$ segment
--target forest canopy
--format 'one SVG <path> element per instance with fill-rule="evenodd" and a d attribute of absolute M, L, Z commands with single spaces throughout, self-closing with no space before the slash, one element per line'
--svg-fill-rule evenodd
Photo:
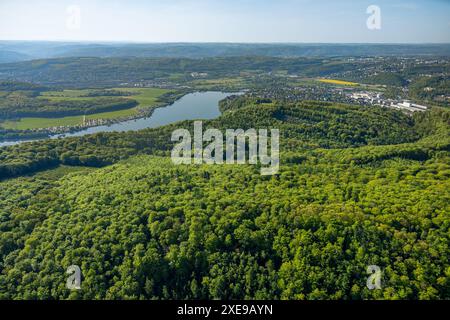
<path fill-rule="evenodd" d="M 204 123 L 215 128 L 280 127 L 282 146 L 280 174 L 269 177 L 261 176 L 257 166 L 246 165 L 222 166 L 175 166 L 167 155 L 171 149 L 170 134 L 175 127 L 193 128 L 190 121 L 159 128 L 127 133 L 103 133 L 84 137 L 36 142 L 0 149 L 0 233 L 0 299 L 341 299 L 450 299 L 450 219 L 450 158 L 449 111 L 437 109 L 411 117 L 396 111 L 314 102 L 292 104 L 235 97 L 222 102 L 223 116 Z M 65 287 L 67 266 L 78 264 L 82 271 L 82 290 L 70 291 Z M 381 290 L 370 290 L 366 287 L 367 265 L 379 265 L 383 272 Z"/>

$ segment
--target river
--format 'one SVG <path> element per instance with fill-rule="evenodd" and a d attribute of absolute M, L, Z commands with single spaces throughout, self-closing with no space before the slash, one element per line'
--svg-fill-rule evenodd
<path fill-rule="evenodd" d="M 87 128 L 80 131 L 64 135 L 66 137 L 81 136 L 101 132 L 117 132 L 134 131 L 149 128 L 153 128 L 185 120 L 193 120 L 200 119 L 204 120 L 217 118 L 221 114 L 219 110 L 219 101 L 233 94 L 221 92 L 209 91 L 207 92 L 198 92 L 187 94 L 172 104 L 168 106 L 155 109 L 150 117 L 115 123 L 108 126 L 99 126 Z M 22 143 L 31 140 L 17 140 L 15 141 L 0 142 L 0 147 Z M 58 134 L 49 136 L 50 139 L 60 138 L 62 135 Z"/>

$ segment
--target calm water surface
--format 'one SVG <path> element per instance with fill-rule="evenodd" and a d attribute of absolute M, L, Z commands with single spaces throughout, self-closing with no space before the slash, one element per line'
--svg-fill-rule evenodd
<path fill-rule="evenodd" d="M 184 120 L 209 119 L 213 119 L 220 116 L 219 105 L 219 101 L 233 94 L 232 93 L 216 92 L 197 92 L 186 95 L 169 106 L 156 109 L 150 117 L 116 123 L 108 126 L 102 126 L 92 127 L 73 133 L 65 134 L 65 137 L 80 136 L 101 132 L 117 132 L 134 131 L 149 128 L 153 128 Z M 26 141 L 24 140 L 18 140 L 16 141 L 0 142 L 0 147 L 4 146 L 18 144 Z M 52 139 L 61 137 L 61 135 L 52 135 Z"/>

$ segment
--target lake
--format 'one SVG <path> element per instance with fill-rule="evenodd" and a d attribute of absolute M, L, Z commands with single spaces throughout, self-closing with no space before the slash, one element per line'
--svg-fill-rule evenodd
<path fill-rule="evenodd" d="M 233 94 L 229 93 L 209 91 L 210 92 L 198 92 L 187 94 L 172 104 L 168 106 L 155 109 L 153 113 L 150 117 L 126 121 L 113 124 L 106 126 L 99 126 L 87 128 L 77 132 L 66 134 L 63 136 L 68 137 L 80 136 L 102 132 L 117 132 L 134 131 L 149 128 L 153 128 L 185 120 L 195 120 L 200 119 L 204 120 L 217 118 L 221 114 L 219 110 L 219 101 Z M 10 145 L 14 145 L 31 140 L 18 140 L 14 141 L 0 142 L 0 147 Z M 57 135 L 48 137 L 52 139 L 59 138 L 63 135 Z"/>

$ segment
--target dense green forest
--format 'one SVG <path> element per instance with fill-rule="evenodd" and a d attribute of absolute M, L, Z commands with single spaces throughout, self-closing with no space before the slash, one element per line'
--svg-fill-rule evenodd
<path fill-rule="evenodd" d="M 281 133 L 281 169 L 277 176 L 261 176 L 257 165 L 174 166 L 168 156 L 173 145 L 170 141 L 171 131 L 183 127 L 192 130 L 192 122 L 188 121 L 155 129 L 124 133 L 103 133 L 82 137 L 29 143 L 0 149 L 0 254 L 0 299 L 195 299 L 202 298 L 243 299 L 450 299 L 450 153 L 450 112 L 437 108 L 412 116 L 384 108 L 351 106 L 319 102 L 290 103 L 246 97 L 232 97 L 221 102 L 222 117 L 204 122 L 204 127 L 225 128 L 279 128 Z M 78 264 L 83 272 L 82 290 L 72 291 L 66 289 L 66 267 Z M 367 265 L 379 265 L 383 271 L 381 291 L 366 289 Z"/>
<path fill-rule="evenodd" d="M 446 76 L 435 76 L 433 77 L 420 77 L 415 81 L 414 81 L 410 87 L 411 95 L 413 98 L 427 102 L 438 101 L 442 104 L 446 106 L 450 106 L 449 100 L 446 98 L 450 96 L 450 77 Z"/>
<path fill-rule="evenodd" d="M 402 75 L 391 73 L 382 73 L 369 77 L 365 80 L 365 82 L 374 84 L 378 84 L 397 87 L 402 87 L 406 85 L 408 83 L 406 79 L 401 76 Z"/>

